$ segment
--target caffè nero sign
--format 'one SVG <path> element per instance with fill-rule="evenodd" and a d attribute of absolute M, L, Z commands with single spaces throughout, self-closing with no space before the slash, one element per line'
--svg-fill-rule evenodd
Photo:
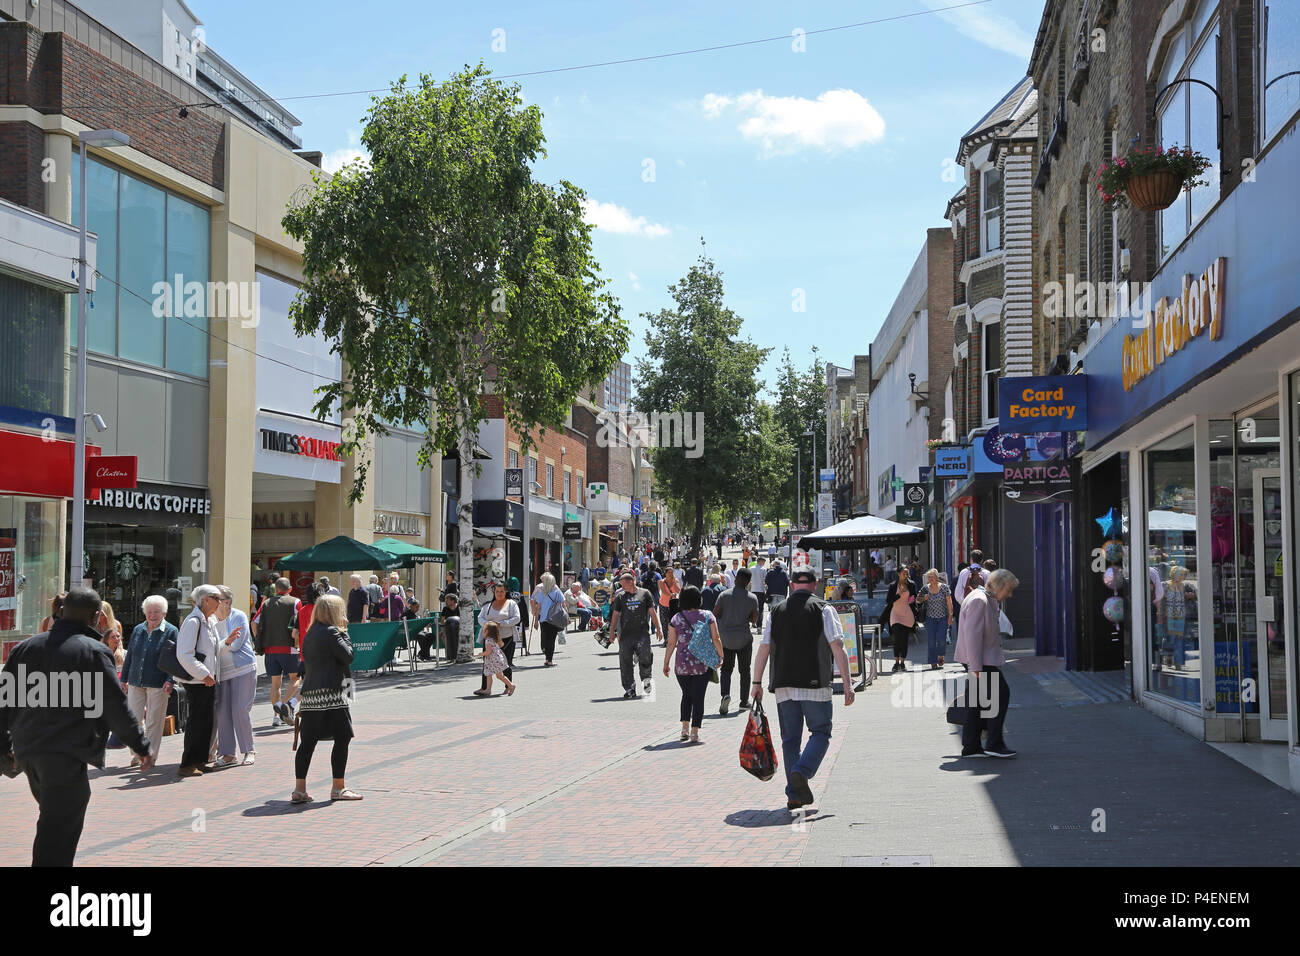
<path fill-rule="evenodd" d="M 374 531 L 381 534 L 394 535 L 423 536 L 424 532 L 423 520 L 414 516 L 376 512 L 375 517 Z"/>

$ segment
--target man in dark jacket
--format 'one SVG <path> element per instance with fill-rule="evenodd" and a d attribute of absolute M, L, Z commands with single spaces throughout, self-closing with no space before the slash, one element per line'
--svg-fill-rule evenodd
<path fill-rule="evenodd" d="M 698 588 L 703 589 L 705 582 L 705 576 L 698 557 L 691 559 L 690 566 L 684 573 L 685 584 L 694 586 Z"/>
<path fill-rule="evenodd" d="M 110 729 L 138 755 L 142 772 L 153 765 L 150 747 L 118 681 L 113 656 L 92 626 L 103 603 L 92 589 L 75 587 L 67 595 L 62 616 L 48 632 L 37 634 L 15 647 L 0 674 L 0 758 L 12 759 L 27 775 L 30 789 L 40 809 L 33 849 L 33 866 L 72 866 L 91 793 L 86 764 L 104 768 L 106 740 Z"/>
<path fill-rule="evenodd" d="M 789 592 L 790 580 L 780 560 L 776 560 L 768 571 L 765 580 L 765 588 L 769 603 L 774 605 L 779 601 L 784 600 Z"/>

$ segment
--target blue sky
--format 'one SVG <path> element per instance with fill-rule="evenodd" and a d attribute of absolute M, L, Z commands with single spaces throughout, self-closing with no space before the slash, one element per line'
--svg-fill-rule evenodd
<path fill-rule="evenodd" d="M 596 253 L 633 330 L 632 357 L 643 353 L 645 324 L 639 314 L 669 305 L 667 288 L 697 260 L 701 235 L 724 276 L 727 302 L 744 320 L 742 332 L 778 356 L 786 344 L 802 367 L 813 344 L 842 366 L 867 349 L 918 253 L 927 227 L 944 226 L 943 207 L 958 185 L 942 175 L 961 135 L 1025 74 L 1042 0 L 995 0 L 959 10 L 931 11 L 962 0 L 881 0 L 797 4 L 750 0 L 744 3 L 481 2 L 468 4 L 406 0 L 378 0 L 362 8 L 342 0 L 309 3 L 259 0 L 191 0 L 210 45 L 276 97 L 382 87 L 403 73 L 443 77 L 480 58 L 497 74 L 522 73 L 780 36 L 788 39 L 695 55 L 520 78 L 524 98 L 542 107 L 548 154 L 537 172 L 546 181 L 568 179 L 588 192 Z M 354 152 L 369 98 L 350 96 L 284 101 L 301 120 L 304 149 L 320 149 L 332 166 Z M 790 34 L 928 10 L 932 12 L 896 21 L 807 36 L 799 53 Z M 801 289 L 806 312 L 793 310 Z"/>

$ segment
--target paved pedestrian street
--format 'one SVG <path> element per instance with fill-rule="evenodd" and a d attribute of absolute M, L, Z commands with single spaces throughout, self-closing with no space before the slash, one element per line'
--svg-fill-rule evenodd
<path fill-rule="evenodd" d="M 1014 696 L 1006 737 L 1021 753 L 1016 760 L 958 759 L 959 741 L 937 707 L 897 706 L 913 683 L 931 679 L 915 670 L 893 682 L 887 672 L 847 710 L 836 696 L 833 743 L 814 785 L 818 811 L 796 820 L 784 809 L 783 774 L 764 784 L 740 769 L 737 754 L 746 716 L 718 716 L 718 688 L 712 685 L 700 745 L 678 742 L 676 679 L 662 678 L 662 647 L 655 646 L 656 692 L 642 701 L 622 701 L 615 650 L 602 651 L 590 633 L 569 634 L 550 670 L 539 653 L 516 658 L 517 694 L 476 699 L 479 666 L 470 664 L 360 678 L 347 782 L 366 795 L 361 803 L 329 803 L 329 743 L 318 746 L 308 787 L 316 803 L 292 806 L 292 731 L 271 728 L 264 680 L 256 706 L 257 762 L 182 780 L 176 774 L 180 737 L 164 740 L 161 768 L 143 775 L 127 769 L 128 751 L 109 750 L 109 767 L 91 774 L 93 794 L 77 858 L 78 865 L 694 865 L 1223 865 L 1294 864 L 1300 841 L 1300 806 L 1289 792 L 1114 694 L 1062 689 L 1027 651 L 1008 667 Z M 21 778 L 0 784 L 0 864 L 28 864 L 37 810 Z"/>

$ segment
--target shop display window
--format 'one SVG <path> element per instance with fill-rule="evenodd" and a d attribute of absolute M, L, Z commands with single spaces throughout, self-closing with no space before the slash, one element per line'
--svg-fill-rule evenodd
<path fill-rule="evenodd" d="M 1201 655 L 1197 609 L 1199 588 L 1196 545 L 1196 500 L 1194 430 L 1191 426 L 1148 449 L 1145 454 L 1147 529 L 1146 550 L 1149 690 L 1184 702 L 1200 705 Z"/>

